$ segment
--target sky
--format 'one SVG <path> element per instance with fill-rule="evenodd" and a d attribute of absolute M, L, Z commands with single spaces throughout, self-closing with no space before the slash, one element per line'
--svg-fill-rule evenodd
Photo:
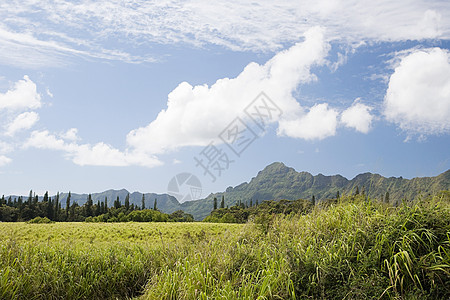
<path fill-rule="evenodd" d="M 450 3 L 446 1 L 346 1 L 332 0 L 298 1 L 188 1 L 100 0 L 64 1 L 8 0 L 0 3 L 0 194 L 26 195 L 31 189 L 39 194 L 60 192 L 91 193 L 124 188 L 131 191 L 167 193 L 169 181 L 196 178 L 195 185 L 203 191 L 190 196 L 195 199 L 248 181 L 267 165 L 276 161 L 300 171 L 328 175 L 340 174 L 350 179 L 363 172 L 408 178 L 438 175 L 450 168 Z"/>

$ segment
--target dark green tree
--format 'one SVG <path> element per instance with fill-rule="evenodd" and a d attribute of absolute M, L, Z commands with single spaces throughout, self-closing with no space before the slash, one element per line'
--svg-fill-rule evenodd
<path fill-rule="evenodd" d="M 221 204 L 220 203 L 220 208 L 225 208 L 225 202 L 224 195 L 222 195 Z"/>
<path fill-rule="evenodd" d="M 355 195 L 359 195 L 359 188 L 357 185 L 356 188 Z"/>
<path fill-rule="evenodd" d="M 95 212 L 94 215 L 96 216 L 100 216 L 98 215 L 102 214 L 102 212 L 100 200 L 99 199 L 95 208 Z"/>
<path fill-rule="evenodd" d="M 126 211 L 129 211 L 130 207 L 129 193 L 128 193 L 125 199 L 125 207 Z"/>
<path fill-rule="evenodd" d="M 146 209 L 145 208 L 145 196 L 146 195 L 142 194 L 141 207 L 142 210 Z"/>
<path fill-rule="evenodd" d="M 120 200 L 118 195 L 117 198 L 114 203 L 114 208 L 119 209 L 121 206 Z"/>
<path fill-rule="evenodd" d="M 70 206 L 71 196 L 71 192 L 69 191 L 66 201 L 66 221 L 70 220 L 69 219 L 69 212 Z"/>
<path fill-rule="evenodd" d="M 104 204 L 104 208 L 103 213 L 107 213 L 108 211 L 108 203 L 107 198 L 105 195 Z"/>
<path fill-rule="evenodd" d="M 93 216 L 93 203 L 91 194 L 89 194 L 88 197 L 86 204 L 86 211 L 85 216 L 88 217 Z"/>
<path fill-rule="evenodd" d="M 340 199 L 340 193 L 338 190 L 336 194 L 336 199 Z"/>
<path fill-rule="evenodd" d="M 390 196 L 388 191 L 386 191 L 384 199 L 384 202 L 388 204 L 390 203 Z"/>
<path fill-rule="evenodd" d="M 44 201 L 44 204 L 45 202 L 47 206 L 46 208 L 47 210 L 46 215 L 50 220 L 54 220 L 54 206 L 53 202 L 51 198 L 47 197 L 47 202 Z M 47 195 L 48 197 L 48 193 L 46 193 Z M 45 199 L 45 196 L 44 197 Z"/>
<path fill-rule="evenodd" d="M 216 210 L 217 208 L 217 199 L 218 198 L 214 197 L 213 202 L 213 210 Z"/>
<path fill-rule="evenodd" d="M 30 207 L 32 206 L 33 194 L 32 190 L 30 190 L 28 200 L 28 206 Z"/>
<path fill-rule="evenodd" d="M 153 208 L 156 212 L 157 208 L 157 200 L 155 197 L 154 206 Z"/>
<path fill-rule="evenodd" d="M 55 198 L 54 205 L 54 213 L 53 220 L 57 221 L 59 220 L 60 210 L 59 193 L 58 191 L 57 194 Z"/>

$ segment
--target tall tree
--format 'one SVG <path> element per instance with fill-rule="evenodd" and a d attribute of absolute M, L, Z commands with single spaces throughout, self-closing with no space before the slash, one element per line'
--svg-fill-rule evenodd
<path fill-rule="evenodd" d="M 312 205 L 315 206 L 316 204 L 315 195 L 313 195 L 312 198 Z"/>
<path fill-rule="evenodd" d="M 153 208 L 156 212 L 157 208 L 157 198 L 155 198 L 154 203 L 154 208 Z"/>
<path fill-rule="evenodd" d="M 19 196 L 18 201 L 19 217 L 20 219 L 22 212 L 23 208 L 24 204 L 23 206 L 23 201 L 22 196 Z"/>
<path fill-rule="evenodd" d="M 57 194 L 55 198 L 54 209 L 54 220 L 59 220 L 60 208 L 59 196 L 59 192 L 57 192 Z"/>
<path fill-rule="evenodd" d="M 28 200 L 28 206 L 31 207 L 33 198 L 33 194 L 32 190 L 30 190 Z"/>
<path fill-rule="evenodd" d="M 145 208 L 145 196 L 143 193 L 142 196 L 141 209 L 144 210 Z"/>
<path fill-rule="evenodd" d="M 388 191 L 387 190 L 385 194 L 384 201 L 386 203 L 390 203 L 390 196 Z"/>
<path fill-rule="evenodd" d="M 220 208 L 225 208 L 225 204 L 224 195 L 222 195 L 221 204 L 220 203 Z"/>
<path fill-rule="evenodd" d="M 52 200 L 51 197 L 48 197 L 48 201 L 47 202 L 43 202 L 47 204 L 47 218 L 51 219 L 49 220 L 54 220 L 54 209 L 53 205 L 54 205 Z"/>
<path fill-rule="evenodd" d="M 215 197 L 214 196 L 213 203 L 214 201 L 213 206 L 213 210 L 216 210 L 217 208 L 217 198 Z"/>
<path fill-rule="evenodd" d="M 108 203 L 107 198 L 105 195 L 104 204 L 104 209 L 103 213 L 107 213 L 108 211 Z"/>
<path fill-rule="evenodd" d="M 336 199 L 340 199 L 340 194 L 339 189 L 336 194 Z"/>
<path fill-rule="evenodd" d="M 69 212 L 70 206 L 71 196 L 71 192 L 69 191 L 66 201 L 66 221 L 70 220 L 69 219 Z"/>
<path fill-rule="evenodd" d="M 93 215 L 93 211 L 92 210 L 93 203 L 91 194 L 89 194 L 88 197 L 86 204 L 86 212 L 85 216 L 88 217 Z"/>
<path fill-rule="evenodd" d="M 97 216 L 98 216 L 102 213 L 100 200 L 99 199 L 95 208 L 95 212 L 94 215 Z"/>
<path fill-rule="evenodd" d="M 121 206 L 120 200 L 118 195 L 117 197 L 116 200 L 114 203 L 114 208 L 119 209 Z"/>
<path fill-rule="evenodd" d="M 126 211 L 128 211 L 130 207 L 129 193 L 128 193 L 125 199 L 125 205 Z"/>

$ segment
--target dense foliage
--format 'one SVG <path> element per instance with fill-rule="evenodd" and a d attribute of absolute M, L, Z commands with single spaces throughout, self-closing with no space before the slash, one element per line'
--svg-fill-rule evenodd
<path fill-rule="evenodd" d="M 443 192 L 436 196 L 414 202 L 404 202 L 397 207 L 359 195 L 342 197 L 335 203 L 319 203 L 307 211 L 296 213 L 297 207 L 288 213 L 282 205 L 277 212 L 256 214 L 246 225 L 228 224 L 194 223 L 189 224 L 171 223 L 43 224 L 0 224 L 0 298 L 16 299 L 81 298 L 87 299 L 124 298 L 140 295 L 144 299 L 405 299 L 450 299 L 450 192 Z M 176 226 L 178 231 L 170 233 L 166 226 Z M 269 202 L 268 209 L 274 204 Z"/>
<path fill-rule="evenodd" d="M 292 214 L 305 214 L 311 212 L 313 208 L 312 201 L 301 199 L 292 201 L 288 200 L 282 200 L 278 201 L 272 200 L 267 200 L 260 204 L 251 201 L 246 203 L 240 202 L 229 208 L 218 208 L 213 210 L 210 215 L 205 218 L 203 222 L 224 223 L 246 223 L 249 219 L 252 220 L 268 216 L 268 215 L 279 214 L 287 215 Z"/>
<path fill-rule="evenodd" d="M 22 197 L 12 199 L 11 195 L 7 200 L 3 195 L 0 199 L 0 221 L 6 222 L 27 221 L 32 220 L 33 223 L 44 222 L 43 219 L 51 221 L 62 221 L 75 222 L 79 221 L 94 222 L 165 222 L 169 221 L 182 222 L 190 222 L 194 221 L 193 216 L 180 211 L 176 211 L 171 214 L 166 214 L 159 211 L 157 207 L 157 203 L 155 198 L 153 209 L 145 209 L 144 196 L 142 199 L 142 206 L 137 206 L 130 203 L 130 197 L 128 193 L 125 197 L 123 204 L 118 196 L 112 206 L 108 207 L 108 199 L 106 196 L 103 201 L 98 201 L 95 205 L 90 194 L 89 194 L 84 205 L 80 206 L 75 202 L 71 202 L 71 196 L 66 197 L 65 208 L 62 208 L 62 204 L 59 199 L 59 193 L 52 199 L 46 192 L 41 201 L 37 195 L 30 191 L 30 195 L 25 202 Z"/>

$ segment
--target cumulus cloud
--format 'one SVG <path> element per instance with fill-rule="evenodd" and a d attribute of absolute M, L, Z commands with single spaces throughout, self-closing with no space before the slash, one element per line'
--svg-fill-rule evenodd
<path fill-rule="evenodd" d="M 320 105 L 311 109 L 310 113 L 305 113 L 304 109 L 292 96 L 293 91 L 302 83 L 306 83 L 316 80 L 315 75 L 311 73 L 311 67 L 319 65 L 323 65 L 330 46 L 325 42 L 323 29 L 316 27 L 305 33 L 305 40 L 276 55 L 263 65 L 251 63 L 234 79 L 225 78 L 217 80 L 211 87 L 204 85 L 192 86 L 186 82 L 180 83 L 168 96 L 167 109 L 161 111 L 155 120 L 147 126 L 133 130 L 127 135 L 127 142 L 130 147 L 138 149 L 154 154 L 162 153 L 185 146 L 203 146 L 208 144 L 213 140 L 218 141 L 218 134 L 237 116 L 241 114 L 246 106 L 263 90 L 283 112 L 283 122 L 298 122 L 306 117 L 303 123 L 307 126 L 316 118 L 327 120 L 320 126 L 328 128 L 315 129 L 307 134 L 305 128 L 302 133 L 297 132 L 294 128 L 288 125 L 282 127 L 279 134 L 296 137 L 304 137 L 308 139 L 322 138 L 333 133 L 335 129 L 335 122 L 331 120 L 336 114 L 325 105 Z M 325 116 L 320 116 L 321 112 L 325 112 Z M 274 117 L 273 122 L 279 121 Z"/>
<path fill-rule="evenodd" d="M 305 139 L 306 140 L 323 139 L 327 137 L 334 136 L 336 132 L 338 111 L 328 107 L 328 104 L 319 104 L 312 107 L 306 115 L 295 119 L 280 120 L 279 124 L 278 133 L 279 135 Z"/>
<path fill-rule="evenodd" d="M 11 162 L 12 161 L 11 158 L 8 157 L 3 154 L 5 154 L 11 152 L 13 149 L 12 145 L 9 144 L 4 142 L 0 141 L 0 167 L 1 167 Z"/>
<path fill-rule="evenodd" d="M 372 108 L 364 104 L 357 102 L 355 102 L 352 106 L 343 111 L 341 115 L 341 122 L 347 127 L 352 128 L 362 133 L 367 133 L 370 131 L 372 122 L 374 117 L 370 112 Z"/>
<path fill-rule="evenodd" d="M 71 159 L 74 163 L 82 166 L 86 165 L 97 166 L 126 166 L 135 165 L 149 167 L 153 167 L 163 164 L 156 158 L 137 151 L 127 152 L 129 151 L 122 152 L 105 143 L 101 142 L 94 145 L 86 144 L 78 144 L 72 141 L 67 141 L 52 134 L 45 130 L 46 131 L 33 131 L 29 139 L 24 144 L 24 148 L 33 148 L 54 150 L 63 151 L 68 159 Z"/>
<path fill-rule="evenodd" d="M 11 159 L 3 155 L 0 155 L 0 167 L 5 165 L 11 162 Z"/>
<path fill-rule="evenodd" d="M 41 107 L 41 98 L 37 91 L 36 85 L 29 77 L 25 75 L 23 80 L 17 81 L 12 88 L 5 93 L 0 93 L 0 110 L 3 109 L 14 110 L 35 109 Z"/>
<path fill-rule="evenodd" d="M 6 135 L 12 136 L 17 132 L 21 130 L 28 129 L 30 129 L 39 119 L 39 115 L 35 112 L 24 112 L 16 117 L 15 119 L 6 126 Z"/>
<path fill-rule="evenodd" d="M 409 133 L 415 133 L 423 135 L 433 134 L 450 133 L 450 54 L 448 50 L 437 48 L 431 49 L 415 49 L 403 57 L 401 59 L 390 78 L 389 83 L 384 102 L 384 114 L 387 120 L 396 124 L 403 130 Z"/>
<path fill-rule="evenodd" d="M 76 128 L 70 128 L 70 129 L 63 133 L 59 135 L 62 139 L 72 141 L 76 141 L 80 139 L 78 136 L 78 129 Z"/>

